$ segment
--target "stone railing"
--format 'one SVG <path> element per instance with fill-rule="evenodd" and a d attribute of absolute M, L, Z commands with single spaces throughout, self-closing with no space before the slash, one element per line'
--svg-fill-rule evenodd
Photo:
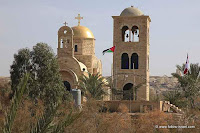
<path fill-rule="evenodd" d="M 160 110 L 166 112 L 171 112 L 183 114 L 185 113 L 180 109 L 174 105 L 172 104 L 168 101 L 160 101 Z"/>

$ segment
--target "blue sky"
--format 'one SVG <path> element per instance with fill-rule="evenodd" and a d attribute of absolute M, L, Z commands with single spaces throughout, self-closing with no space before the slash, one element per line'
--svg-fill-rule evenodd
<path fill-rule="evenodd" d="M 200 63 L 200 58 L 199 54 L 200 46 L 200 7 L 200 0 L 194 0 L 191 1 L 187 0 L 55 0 L 18 0 L 16 1 L 0 0 L 0 72 L 0 76 L 9 76 L 9 70 L 13 60 L 13 55 L 21 48 L 28 47 L 30 48 L 38 42 L 44 42 L 49 44 L 53 48 L 55 53 L 57 52 L 57 32 L 66 20 L 69 26 L 76 26 L 78 21 L 74 19 L 79 12 L 84 18 L 81 22 L 81 25 L 88 27 L 93 33 L 96 39 L 96 56 L 102 60 L 103 66 L 103 76 L 111 75 L 112 54 L 101 55 L 103 50 L 112 46 L 113 38 L 113 20 L 111 16 L 118 16 L 126 8 L 132 5 L 140 9 L 145 15 L 149 15 L 152 19 L 150 30 L 150 75 L 169 75 L 176 70 L 175 65 L 185 63 L 187 52 L 189 55 L 189 59 L 190 63 Z"/>

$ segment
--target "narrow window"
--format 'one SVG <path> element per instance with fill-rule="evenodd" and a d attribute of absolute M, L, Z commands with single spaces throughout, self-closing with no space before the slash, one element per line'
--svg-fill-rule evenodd
<path fill-rule="evenodd" d="M 78 47 L 79 46 L 75 45 L 75 52 L 78 52 Z"/>
<path fill-rule="evenodd" d="M 139 67 L 139 61 L 138 54 L 137 53 L 133 53 L 131 57 L 131 69 L 138 69 Z"/>
<path fill-rule="evenodd" d="M 129 69 L 129 58 L 127 53 L 123 53 L 121 57 L 121 69 Z"/>

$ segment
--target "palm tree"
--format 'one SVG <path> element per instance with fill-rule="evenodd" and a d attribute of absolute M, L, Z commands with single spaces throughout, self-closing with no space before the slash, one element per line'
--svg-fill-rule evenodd
<path fill-rule="evenodd" d="M 183 94 L 179 91 L 177 90 L 173 91 L 171 91 L 163 93 L 164 99 L 166 101 L 170 101 L 170 103 L 175 105 L 179 107 L 185 107 L 186 106 L 186 102 L 185 102 Z"/>
<path fill-rule="evenodd" d="M 17 88 L 18 88 L 11 102 L 11 106 L 10 110 L 9 110 L 6 112 L 5 123 L 3 130 L 3 133 L 11 133 L 13 124 L 16 116 L 19 105 L 20 104 L 23 97 L 24 92 L 25 92 L 29 77 L 30 74 L 29 73 L 25 73 L 25 74 L 20 80 L 20 82 Z"/>
<path fill-rule="evenodd" d="M 106 93 L 103 88 L 104 85 L 105 87 L 105 80 L 99 73 L 97 74 L 92 74 L 88 73 L 88 76 L 84 75 L 81 77 L 80 78 L 79 82 L 79 86 L 83 92 L 86 97 L 89 98 L 93 98 L 99 100 L 103 98 L 103 95 L 107 94 Z"/>
<path fill-rule="evenodd" d="M 190 64 L 190 68 L 187 74 L 183 75 L 182 74 L 172 73 L 172 76 L 178 79 L 179 85 L 181 86 L 179 86 L 182 90 L 184 94 L 184 96 L 187 100 L 188 101 L 191 108 L 195 108 L 195 106 L 194 102 L 196 98 L 200 95 L 200 68 L 199 64 Z M 177 69 L 181 72 L 183 73 L 185 64 L 184 64 L 181 66 L 177 65 Z"/>

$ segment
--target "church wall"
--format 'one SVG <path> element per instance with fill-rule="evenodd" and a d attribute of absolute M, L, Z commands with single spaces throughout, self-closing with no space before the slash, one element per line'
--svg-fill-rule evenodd
<path fill-rule="evenodd" d="M 68 81 L 70 84 L 72 89 L 75 88 L 76 88 L 75 83 L 73 79 L 73 74 L 72 76 L 69 72 L 65 71 L 60 71 L 61 76 L 63 81 Z"/>
<path fill-rule="evenodd" d="M 125 105 L 129 110 L 130 111 L 134 113 L 139 112 L 143 113 L 144 112 L 152 110 L 158 110 L 162 111 L 162 104 L 159 103 L 161 102 L 157 102 L 143 101 L 131 101 L 131 105 L 129 100 L 125 100 L 121 101 L 120 99 L 120 101 L 116 100 L 115 101 L 113 100 L 111 101 L 105 101 L 105 103 L 109 109 L 109 110 L 114 112 L 119 110 L 120 105 Z"/>
<path fill-rule="evenodd" d="M 77 84 L 77 82 L 75 78 L 75 76 L 79 77 L 81 76 L 83 72 L 81 71 L 80 66 L 78 63 L 78 62 L 75 58 L 71 57 L 62 57 L 58 58 L 60 72 L 65 71 L 71 71 L 75 73 L 77 75 L 75 75 L 71 73 L 70 77 L 69 75 L 63 75 L 63 73 L 61 73 L 63 81 L 65 79 L 71 79 L 71 80 L 73 79 L 73 83 L 72 81 L 73 85 L 72 83 L 71 86 L 76 86 Z M 71 77 L 73 76 L 73 78 Z"/>
<path fill-rule="evenodd" d="M 93 60 L 92 55 L 75 55 L 75 58 L 79 61 L 86 65 L 88 72 L 93 73 L 92 64 L 92 58 Z"/>
<path fill-rule="evenodd" d="M 102 64 L 101 60 L 100 60 L 95 56 L 93 56 L 93 63 L 92 61 L 93 66 L 92 64 L 93 69 L 96 69 L 96 73 L 102 74 Z"/>
<path fill-rule="evenodd" d="M 95 53 L 95 44 L 94 39 L 84 39 L 82 45 L 82 54 L 85 55 L 94 55 Z"/>
<path fill-rule="evenodd" d="M 79 38 L 74 38 L 74 42 L 73 46 L 75 47 L 76 44 L 78 47 L 78 51 L 76 52 L 74 52 L 75 57 L 77 55 L 82 55 L 83 54 L 82 49 L 83 40 Z"/>

